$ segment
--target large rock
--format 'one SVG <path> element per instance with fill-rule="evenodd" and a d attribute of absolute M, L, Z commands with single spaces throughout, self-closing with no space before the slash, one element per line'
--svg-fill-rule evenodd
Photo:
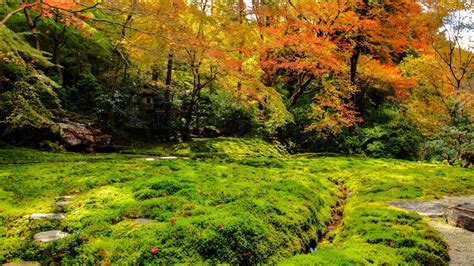
<path fill-rule="evenodd" d="M 111 136 L 106 134 L 102 133 L 100 129 L 94 127 L 94 125 L 92 124 L 87 125 L 67 120 L 63 120 L 63 121 L 59 123 L 55 123 L 50 126 L 50 132 L 54 135 L 65 148 L 69 150 L 80 151 L 92 152 L 98 150 L 105 149 L 110 146 L 111 142 Z"/>
<path fill-rule="evenodd" d="M 34 145 L 49 150 L 56 151 L 71 150 L 69 151 L 85 152 L 108 151 L 112 149 L 111 144 L 112 137 L 102 132 L 97 125 L 91 123 L 85 124 L 71 121 L 67 119 L 57 122 L 47 121 L 40 127 L 26 126 L 20 127 L 3 134 L 2 139 L 9 143 L 17 145 Z M 0 128 L 0 136 L 2 132 Z"/>
<path fill-rule="evenodd" d="M 463 203 L 448 209 L 445 214 L 447 220 L 449 224 L 466 229 L 467 230 L 474 232 L 474 204 L 468 203 Z"/>

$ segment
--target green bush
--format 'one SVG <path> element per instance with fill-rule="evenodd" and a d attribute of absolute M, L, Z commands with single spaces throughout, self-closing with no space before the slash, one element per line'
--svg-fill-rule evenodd
<path fill-rule="evenodd" d="M 204 95 L 198 104 L 195 120 L 196 125 L 202 132 L 205 137 L 228 136 L 245 136 L 255 134 L 258 126 L 258 124 L 256 119 L 255 112 L 250 106 L 244 106 L 234 102 L 231 95 L 225 94 L 212 94 L 208 95 Z"/>
<path fill-rule="evenodd" d="M 402 111 L 395 106 L 383 106 L 374 111 L 373 117 L 377 117 L 377 123 L 365 123 L 350 129 L 346 129 L 338 134 L 324 135 L 319 135 L 315 132 L 307 131 L 306 128 L 312 123 L 307 111 L 304 107 L 298 107 L 293 109 L 295 120 L 280 132 L 280 136 L 284 139 L 287 139 L 288 145 L 292 148 L 294 152 L 333 152 L 355 154 L 364 154 L 372 157 L 381 158 L 396 158 L 414 160 L 419 157 L 420 143 L 422 143 L 423 138 L 416 126 L 406 119 L 403 115 Z"/>
<path fill-rule="evenodd" d="M 84 113 L 89 113 L 94 110 L 97 106 L 97 102 L 96 98 L 101 94 L 103 90 L 101 86 L 94 75 L 89 73 L 85 74 L 81 74 L 79 79 L 76 84 L 65 88 L 66 97 L 65 101 L 67 106 L 70 110 L 78 111 Z"/>
<path fill-rule="evenodd" d="M 451 127 L 445 128 L 442 132 L 435 135 L 422 146 L 422 153 L 423 159 L 434 162 L 447 162 L 452 165 L 457 165 L 462 166 L 472 164 L 474 155 L 474 125 L 468 125 L 460 127 Z"/>

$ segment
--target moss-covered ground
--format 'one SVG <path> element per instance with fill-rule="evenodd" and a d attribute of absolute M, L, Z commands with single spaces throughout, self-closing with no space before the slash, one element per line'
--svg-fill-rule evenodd
<path fill-rule="evenodd" d="M 384 201 L 408 199 L 437 198 L 446 195 L 474 194 L 474 170 L 405 161 L 347 157 L 320 157 L 310 154 L 289 156 L 277 146 L 253 139 L 216 139 L 162 147 L 128 149 L 125 154 L 111 154 L 89 155 L 43 152 L 20 148 L 0 148 L 0 263 L 18 260 L 70 264 L 134 264 L 207 263 L 255 264 L 262 263 L 347 265 L 358 264 L 446 264 L 449 260 L 445 244 L 421 216 L 389 207 Z M 344 216 L 341 226 L 329 235 L 329 240 L 318 244 L 316 252 L 307 255 L 309 249 L 315 247 L 331 218 L 331 209 L 342 196 L 336 183 L 343 182 L 352 193 L 343 208 Z M 72 235 L 58 241 L 40 244 L 33 241 L 32 236 L 38 232 L 55 229 L 66 231 Z M 55 211 L 65 212 L 66 219 L 59 221 L 30 221 L 28 215 L 34 213 L 47 213 Z M 60 195 L 74 195 L 73 203 L 61 211 L 53 207 L 55 197 Z M 174 160 L 145 161 L 145 157 L 154 157 L 160 155 L 177 155 L 187 157 Z M 137 218 L 147 218 L 151 223 L 136 223 Z"/>

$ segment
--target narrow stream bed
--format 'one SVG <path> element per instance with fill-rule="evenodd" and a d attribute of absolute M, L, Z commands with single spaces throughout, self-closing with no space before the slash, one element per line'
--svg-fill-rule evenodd
<path fill-rule="evenodd" d="M 318 241 L 318 244 L 324 241 L 328 241 L 332 242 L 333 235 L 330 233 L 337 229 L 341 225 L 343 217 L 343 210 L 348 198 L 350 197 L 351 193 L 345 185 L 344 182 L 340 182 L 334 181 L 334 183 L 338 186 L 340 191 L 342 194 L 335 207 L 332 208 L 331 212 L 332 216 L 331 219 L 331 223 L 327 226 L 325 231 Z"/>

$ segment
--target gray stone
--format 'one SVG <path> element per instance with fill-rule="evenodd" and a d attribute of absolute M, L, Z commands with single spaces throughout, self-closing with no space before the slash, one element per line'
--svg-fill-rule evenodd
<path fill-rule="evenodd" d="M 153 158 L 146 158 L 145 161 L 155 161 L 155 159 Z"/>
<path fill-rule="evenodd" d="M 52 230 L 54 231 L 49 231 L 38 233 L 34 235 L 34 240 L 37 242 L 48 242 L 58 240 L 63 238 L 69 235 L 68 233 L 60 231 L 61 230 Z"/>
<path fill-rule="evenodd" d="M 55 206 L 62 207 L 64 207 L 68 205 L 72 204 L 72 202 L 64 201 L 62 202 L 55 202 Z"/>
<path fill-rule="evenodd" d="M 58 199 L 63 200 L 66 199 L 73 199 L 74 197 L 75 196 L 66 195 L 64 196 L 59 196 L 55 198 Z"/>
<path fill-rule="evenodd" d="M 449 206 L 447 204 L 441 203 L 434 201 L 404 201 L 402 202 L 387 202 L 392 206 L 400 208 L 406 210 L 416 212 L 421 215 L 426 216 L 433 218 L 442 217 L 444 213 Z"/>
<path fill-rule="evenodd" d="M 152 222 L 150 220 L 142 218 L 140 218 L 132 220 L 136 223 L 143 224 L 151 224 Z"/>
<path fill-rule="evenodd" d="M 179 158 L 175 156 L 174 156 L 164 156 L 159 158 L 162 160 L 174 160 Z"/>
<path fill-rule="evenodd" d="M 63 214 L 55 213 L 51 213 L 45 214 L 41 213 L 38 213 L 30 215 L 30 219 L 33 220 L 41 220 L 45 219 L 52 220 L 60 220 L 65 218 Z"/>
<path fill-rule="evenodd" d="M 468 203 L 465 203 L 449 208 L 446 212 L 445 216 L 449 224 L 474 232 L 474 204 Z"/>

